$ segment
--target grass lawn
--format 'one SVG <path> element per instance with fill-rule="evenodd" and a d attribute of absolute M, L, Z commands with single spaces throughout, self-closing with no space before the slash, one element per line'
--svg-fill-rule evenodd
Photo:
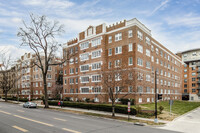
<path fill-rule="evenodd" d="M 179 115 L 181 115 L 190 111 L 200 106 L 200 102 L 196 102 L 182 101 L 174 101 L 173 105 L 172 106 L 172 113 Z M 158 106 L 157 106 L 159 109 L 159 106 L 163 106 L 164 108 L 163 112 L 164 111 L 165 111 L 169 112 L 170 110 L 169 101 L 160 101 L 162 102 L 158 102 Z M 153 103 L 149 103 L 151 104 L 145 104 L 139 105 L 143 108 L 153 110 L 155 109 L 155 104 Z"/>

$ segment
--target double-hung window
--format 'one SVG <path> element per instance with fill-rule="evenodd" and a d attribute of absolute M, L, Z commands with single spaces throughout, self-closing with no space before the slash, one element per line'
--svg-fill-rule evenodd
<path fill-rule="evenodd" d="M 89 53 L 83 53 L 85 54 L 81 54 L 80 57 L 80 61 L 81 61 L 89 60 Z"/>
<path fill-rule="evenodd" d="M 99 38 L 96 38 L 91 41 L 92 47 L 94 47 L 100 45 L 101 45 L 101 37 L 97 37 Z"/>
<path fill-rule="evenodd" d="M 86 65 L 81 65 L 80 68 L 81 72 L 89 71 L 89 65 L 88 64 Z"/>
<path fill-rule="evenodd" d="M 92 82 L 101 82 L 101 75 L 92 75 Z"/>
<path fill-rule="evenodd" d="M 134 58 L 130 57 L 128 59 L 128 65 L 133 65 L 133 59 Z"/>
<path fill-rule="evenodd" d="M 80 77 L 81 79 L 81 83 L 89 83 L 89 76 L 84 76 Z"/>
<path fill-rule="evenodd" d="M 70 68 L 70 74 L 74 74 L 74 68 Z"/>
<path fill-rule="evenodd" d="M 129 38 L 133 36 L 132 31 L 133 30 L 129 30 L 128 32 L 128 36 Z"/>
<path fill-rule="evenodd" d="M 133 44 L 131 43 L 129 43 L 128 48 L 129 53 L 131 51 L 133 51 Z"/>
<path fill-rule="evenodd" d="M 115 34 L 115 41 L 123 40 L 122 39 L 122 33 L 119 33 Z"/>
<path fill-rule="evenodd" d="M 137 50 L 139 51 L 137 52 L 143 53 L 143 46 L 139 44 L 138 45 Z"/>
<path fill-rule="evenodd" d="M 150 45 L 150 41 L 149 37 L 146 37 L 146 42 L 149 46 Z"/>
<path fill-rule="evenodd" d="M 101 68 L 101 62 L 95 62 L 97 63 L 92 63 L 92 70 L 100 70 Z"/>
<path fill-rule="evenodd" d="M 111 56 L 112 54 L 112 49 L 111 47 L 108 51 L 108 56 Z"/>
<path fill-rule="evenodd" d="M 80 44 L 80 50 L 83 50 L 89 48 L 89 42 L 87 41 L 88 42 L 84 42 Z"/>
<path fill-rule="evenodd" d="M 143 40 L 143 36 L 142 32 L 138 31 L 137 30 L 137 35 L 140 40 Z"/>
<path fill-rule="evenodd" d="M 82 87 L 81 89 L 81 93 L 89 93 L 89 87 Z"/>
<path fill-rule="evenodd" d="M 149 56 L 150 58 L 150 50 L 146 49 L 146 56 Z"/>
<path fill-rule="evenodd" d="M 115 67 L 119 67 L 121 64 L 121 60 L 115 60 Z"/>
<path fill-rule="evenodd" d="M 109 36 L 108 41 L 108 43 L 112 43 L 112 36 Z"/>
<path fill-rule="evenodd" d="M 115 50 L 115 54 L 121 54 L 122 52 L 122 46 L 118 47 L 116 47 Z"/>
<path fill-rule="evenodd" d="M 137 58 L 137 65 L 142 66 L 143 66 L 143 60 L 141 58 Z"/>
<path fill-rule="evenodd" d="M 93 51 L 91 55 L 92 60 L 93 59 L 96 58 L 101 57 L 101 50 L 95 50 L 97 51 Z"/>

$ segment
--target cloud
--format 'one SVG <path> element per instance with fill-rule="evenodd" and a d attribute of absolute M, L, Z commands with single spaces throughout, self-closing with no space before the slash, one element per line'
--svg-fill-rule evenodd
<path fill-rule="evenodd" d="M 24 0 L 22 3 L 22 4 L 32 6 L 39 6 L 44 8 L 48 8 L 49 10 L 49 8 L 58 9 L 62 8 L 62 9 L 70 7 L 74 5 L 74 3 L 67 0 L 66 1 L 56 0 Z"/>
<path fill-rule="evenodd" d="M 181 26 L 194 27 L 198 26 L 199 28 L 200 24 L 200 15 L 199 15 L 192 13 L 187 13 L 189 14 L 184 14 L 180 15 L 180 14 L 177 16 L 169 17 L 165 18 L 165 21 L 170 25 L 175 26 L 179 26 L 177 27 Z"/>
<path fill-rule="evenodd" d="M 22 14 L 16 11 L 9 10 L 9 9 L 0 8 L 1 16 L 21 16 Z"/>
<path fill-rule="evenodd" d="M 4 30 L 2 29 L 0 29 L 0 34 L 4 32 Z"/>
<path fill-rule="evenodd" d="M 166 0 L 162 2 L 160 2 L 162 3 L 158 6 L 149 14 L 150 16 L 157 12 L 159 10 L 166 5 L 169 1 L 170 0 Z"/>
<path fill-rule="evenodd" d="M 3 53 L 4 53 L 8 56 L 9 56 L 13 59 L 17 59 L 21 57 L 24 53 L 29 52 L 29 51 L 20 47 L 18 47 L 11 45 L 4 45 L 0 46 L 1 55 Z"/>
<path fill-rule="evenodd" d="M 22 21 L 22 19 L 20 18 L 15 17 L 11 19 L 13 21 L 11 22 L 17 23 L 21 23 Z"/>

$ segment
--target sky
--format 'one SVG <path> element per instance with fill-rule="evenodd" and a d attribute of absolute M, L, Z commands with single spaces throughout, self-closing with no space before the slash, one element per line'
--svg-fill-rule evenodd
<path fill-rule="evenodd" d="M 20 39 L 16 35 L 18 31 L 19 27 L 22 27 L 22 20 L 28 23 L 29 19 L 29 15 L 32 13 L 40 16 L 45 15 L 52 20 L 56 20 L 60 22 L 60 24 L 64 24 L 65 33 L 61 36 L 57 38 L 58 43 L 65 43 L 69 40 L 74 38 L 78 36 L 78 33 L 86 29 L 90 25 L 98 25 L 104 23 L 108 25 L 121 21 L 125 19 L 128 20 L 134 18 L 136 18 L 149 28 L 151 31 L 153 39 L 154 38 L 174 53 L 194 48 L 200 48 L 200 0 L 0 0 L 0 50 L 2 49 L 8 53 L 15 57 L 20 57 L 24 53 L 30 51 L 28 48 L 22 47 L 20 45 Z"/>

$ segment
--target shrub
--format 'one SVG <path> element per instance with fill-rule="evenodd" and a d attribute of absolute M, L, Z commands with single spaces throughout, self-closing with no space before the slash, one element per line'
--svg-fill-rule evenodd
<path fill-rule="evenodd" d="M 141 109 L 142 110 L 140 106 L 138 106 L 137 105 L 136 110 L 138 114 L 141 113 Z"/>
<path fill-rule="evenodd" d="M 120 104 L 127 105 L 129 101 L 130 103 L 131 101 L 131 105 L 134 105 L 135 100 L 133 99 L 128 100 L 130 99 L 120 99 L 118 100 L 122 103 Z"/>
<path fill-rule="evenodd" d="M 16 97 L 7 97 L 7 100 L 18 101 L 18 98 Z M 19 98 L 19 101 L 24 102 L 28 102 L 29 100 L 25 98 Z M 6 99 L 4 98 L 3 98 L 1 99 Z M 32 99 L 31 100 L 32 102 Z"/>
<path fill-rule="evenodd" d="M 70 101 L 70 97 L 66 97 L 65 96 L 64 101 Z"/>
<path fill-rule="evenodd" d="M 120 104 L 127 105 L 130 100 L 128 99 L 120 99 L 118 100 L 122 103 Z"/>
<path fill-rule="evenodd" d="M 64 101 L 63 104 L 63 106 L 67 107 L 78 108 L 88 109 L 101 111 L 112 112 L 112 107 L 111 105 L 99 104 L 90 104 L 86 103 L 72 102 Z M 128 114 L 127 107 L 125 107 L 117 106 L 116 104 L 115 108 L 115 112 L 117 113 Z M 49 105 L 53 105 L 56 106 L 58 105 L 58 101 L 48 101 Z M 131 112 L 130 113 L 131 115 L 135 115 L 136 114 L 136 110 L 135 108 L 131 108 Z"/>
<path fill-rule="evenodd" d="M 91 99 L 87 98 L 84 100 L 88 103 L 91 101 L 89 100 Z"/>
<path fill-rule="evenodd" d="M 159 110 L 161 114 L 164 109 L 164 107 L 163 106 L 159 106 Z"/>
<path fill-rule="evenodd" d="M 131 105 L 135 105 L 135 99 L 131 99 L 130 102 L 131 100 Z"/>

